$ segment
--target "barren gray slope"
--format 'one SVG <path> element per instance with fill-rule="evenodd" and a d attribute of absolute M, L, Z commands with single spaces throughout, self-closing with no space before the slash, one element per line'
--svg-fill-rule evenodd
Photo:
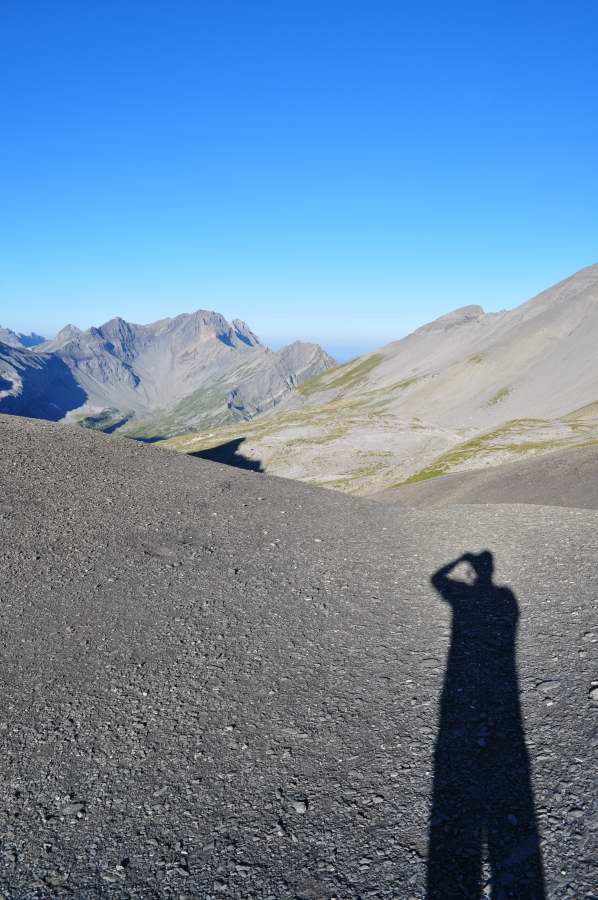
<path fill-rule="evenodd" d="M 541 457 L 461 473 L 457 473 L 409 484 L 372 495 L 371 499 L 402 506 L 435 507 L 461 504 L 520 503 L 588 509 L 598 509 L 598 445 L 545 454 Z"/>
<path fill-rule="evenodd" d="M 465 551 L 492 550 L 496 556 L 496 582 L 509 584 L 521 606 L 518 658 L 522 708 L 532 767 L 548 898 L 594 897 L 598 824 L 594 781 L 598 708 L 590 700 L 591 679 L 596 678 L 598 513 L 507 505 L 431 511 L 399 510 L 63 426 L 0 416 L 0 529 L 2 672 L 0 783 L 3 816 L 0 885 L 5 897 L 150 898 L 422 898 L 434 745 L 449 630 L 449 613 L 428 582 L 433 571 Z M 503 828 L 518 828 L 505 814 Z"/>
<path fill-rule="evenodd" d="M 510 419 L 528 416 L 551 418 L 568 413 L 597 398 L 598 377 L 594 363 L 594 346 L 598 337 L 598 264 L 578 272 L 512 310 L 499 313 L 484 313 L 481 307 L 466 307 L 442 317 L 386 348 L 386 365 L 402 377 L 416 374 L 425 378 L 418 382 L 402 407 L 404 411 L 453 429 L 456 424 L 489 427 Z M 378 373 L 380 379 L 383 369 L 382 364 Z"/>

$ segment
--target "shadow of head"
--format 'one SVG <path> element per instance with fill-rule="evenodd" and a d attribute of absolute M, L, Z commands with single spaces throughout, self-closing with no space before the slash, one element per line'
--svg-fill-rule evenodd
<path fill-rule="evenodd" d="M 443 598 L 452 603 L 467 597 L 487 601 L 492 597 L 505 596 L 505 589 L 494 584 L 494 556 L 488 549 L 478 553 L 466 552 L 459 557 L 442 567 L 431 576 L 431 584 Z"/>
<path fill-rule="evenodd" d="M 217 446 L 188 454 L 193 457 L 217 462 L 242 469 L 258 472 L 264 471 L 260 460 L 251 458 L 239 452 L 239 447 L 245 442 L 245 438 L 237 438 Z"/>
<path fill-rule="evenodd" d="M 484 582 L 488 582 L 492 581 L 494 570 L 494 560 L 493 555 L 489 550 L 485 550 L 478 554 L 464 554 L 464 560 L 469 562 L 477 577 L 478 581 Z"/>

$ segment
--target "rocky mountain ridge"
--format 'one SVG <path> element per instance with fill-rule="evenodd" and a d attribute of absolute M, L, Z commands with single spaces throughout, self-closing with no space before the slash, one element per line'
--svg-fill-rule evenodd
<path fill-rule="evenodd" d="M 17 333 L 0 325 L 0 342 L 9 346 L 29 348 L 40 345 L 47 340 L 43 337 L 33 332 L 27 334 L 21 333 Z"/>
<path fill-rule="evenodd" d="M 331 366 L 334 361 L 316 344 L 297 342 L 277 352 L 270 351 L 241 319 L 230 322 L 216 312 L 200 310 L 146 325 L 136 325 L 119 318 L 83 331 L 69 324 L 53 339 L 27 350 L 14 342 L 6 344 L 0 362 L 3 390 L 0 394 L 0 411 L 48 417 L 48 402 L 36 403 L 39 391 L 29 391 L 29 381 L 41 384 L 48 365 L 68 371 L 78 390 L 72 393 L 71 403 L 58 403 L 56 413 L 99 429 L 124 430 L 139 437 L 167 436 L 199 424 L 207 426 L 249 418 L 273 407 L 305 380 Z M 52 403 L 51 383 L 46 390 Z"/>

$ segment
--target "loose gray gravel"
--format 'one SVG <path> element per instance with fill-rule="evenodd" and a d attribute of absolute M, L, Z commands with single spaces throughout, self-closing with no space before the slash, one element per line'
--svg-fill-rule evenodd
<path fill-rule="evenodd" d="M 598 513 L 587 510 L 505 505 L 412 510 L 393 508 L 60 425 L 0 416 L 0 645 L 3 659 L 0 722 L 0 891 L 5 898 L 302 898 L 424 898 L 437 716 L 450 634 L 449 611 L 429 582 L 433 572 L 465 552 L 493 551 L 497 584 L 508 585 L 519 603 L 518 667 L 521 709 L 531 764 L 547 898 L 597 898 L 598 806 L 595 781 L 598 740 Z"/>

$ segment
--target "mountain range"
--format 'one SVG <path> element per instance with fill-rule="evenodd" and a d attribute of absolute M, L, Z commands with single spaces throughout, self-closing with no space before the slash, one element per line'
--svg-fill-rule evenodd
<path fill-rule="evenodd" d="M 597 442 L 598 438 L 598 265 L 582 270 L 515 309 L 487 314 L 479 305 L 460 308 L 369 354 L 320 373 L 284 399 L 277 409 L 243 426 L 177 437 L 165 445 L 184 452 L 197 453 L 232 440 L 243 441 L 242 453 L 269 472 L 359 494 L 374 494 L 405 482 L 424 480 L 451 472 L 483 467 L 550 450 Z"/>
<path fill-rule="evenodd" d="M 275 353 L 266 348 L 244 322 L 202 310 L 147 325 L 134 325 L 117 318 L 85 332 L 68 325 L 50 342 L 1 330 L 6 339 L 0 343 L 0 412 L 76 422 L 96 429 L 161 443 L 167 448 L 242 464 L 264 471 L 362 495 L 379 495 L 396 487 L 452 473 L 482 468 L 550 451 L 598 442 L 598 369 L 595 351 L 598 340 L 598 264 L 578 272 L 513 310 L 487 313 L 479 305 L 461 307 L 374 352 L 338 366 L 318 344 L 294 343 Z"/>
<path fill-rule="evenodd" d="M 143 327 L 116 320 L 84 333 L 71 328 L 35 348 L 0 343 L 0 402 L 105 430 L 149 436 L 220 416 L 230 424 L 180 436 L 153 445 L 16 415 L 0 416 L 0 538 L 3 558 L 2 623 L 3 654 L 0 800 L 6 816 L 0 896 L 93 900 L 100 897 L 440 898 L 485 895 L 480 872 L 497 898 L 590 898 L 596 881 L 596 802 L 592 759 L 598 746 L 595 607 L 598 446 L 535 457 L 558 446 L 598 445 L 598 390 L 594 350 L 598 329 L 598 266 L 578 274 L 514 311 L 488 314 L 477 307 L 464 307 L 365 357 L 334 368 L 322 351 L 299 344 L 273 354 L 243 325 L 206 312 Z M 291 474 L 296 480 L 269 478 L 159 448 L 166 447 L 217 460 L 228 446 L 238 467 Z M 379 502 L 299 483 L 300 478 L 366 494 Z M 443 475 L 515 458 L 518 462 Z"/>
<path fill-rule="evenodd" d="M 206 427 L 250 418 L 272 408 L 304 381 L 335 363 L 317 344 L 296 342 L 275 353 L 266 347 L 244 322 L 235 319 L 232 323 L 216 312 L 201 310 L 145 325 L 130 324 L 119 317 L 85 332 L 69 324 L 51 341 L 16 334 L 5 329 L 0 330 L 0 411 L 56 420 L 75 421 L 102 430 L 118 431 L 139 437 L 169 436 L 194 427 Z"/>

